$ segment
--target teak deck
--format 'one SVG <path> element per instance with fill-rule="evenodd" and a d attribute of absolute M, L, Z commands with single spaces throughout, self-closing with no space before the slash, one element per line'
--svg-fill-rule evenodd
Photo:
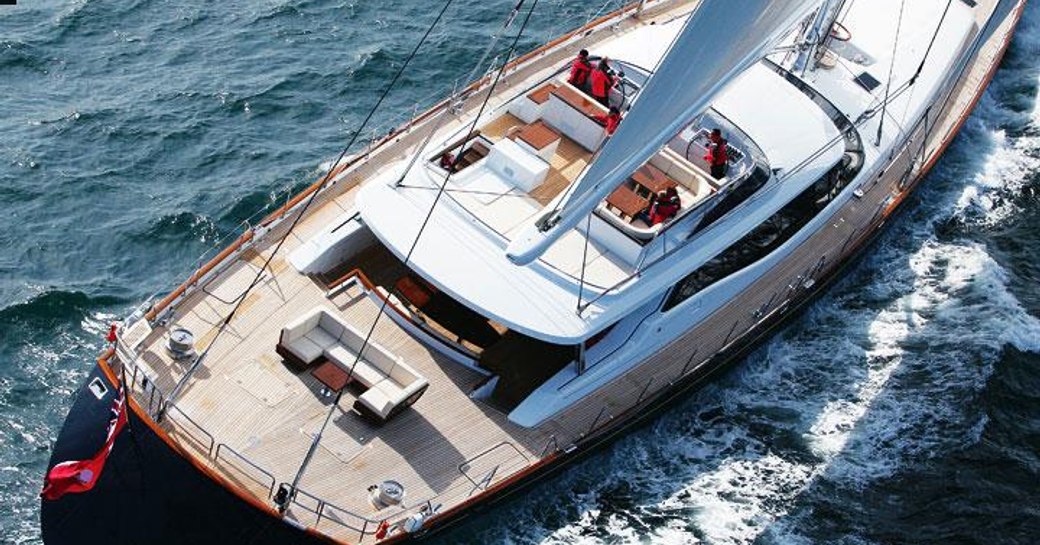
<path fill-rule="evenodd" d="M 431 382 L 428 392 L 412 407 L 383 426 L 374 428 L 351 410 L 357 385 L 348 386 L 299 484 L 300 493 L 287 514 L 294 521 L 344 542 L 374 542 L 375 524 L 384 519 L 396 522 L 429 500 L 447 510 L 594 435 L 595 431 L 642 409 L 684 377 L 715 363 L 711 356 L 760 335 L 764 324 L 772 324 L 870 239 L 910 188 L 897 186 L 908 170 L 918 180 L 943 150 L 988 81 L 1017 18 L 1017 12 L 1001 20 L 958 85 L 944 110 L 933 112 L 927 129 L 912 130 L 905 148 L 859 199 L 854 199 L 782 263 L 685 336 L 537 429 L 526 429 L 510 423 L 506 416 L 468 395 L 487 378 L 441 355 L 397 325 L 389 311 L 377 321 L 381 301 L 357 281 L 329 298 L 324 282 L 298 273 L 283 257 L 351 207 L 359 183 L 413 148 L 423 131 L 408 132 L 373 152 L 366 163 L 347 173 L 336 187 L 322 194 L 253 290 L 160 423 L 171 439 L 224 479 L 268 505 L 277 483 L 292 483 L 334 399 L 322 394 L 322 384 L 308 372 L 292 373 L 273 351 L 282 326 L 313 308 L 323 306 L 366 332 L 375 323 L 373 340 L 399 355 Z M 220 325 L 259 270 L 285 226 L 283 222 L 249 248 L 231 256 L 215 276 L 189 288 L 141 344 L 136 361 L 123 363 L 134 370 L 135 393 L 141 406 L 151 406 L 152 388 L 168 394 L 187 369 L 187 364 L 173 360 L 164 347 L 166 336 L 171 327 L 185 327 L 195 333 L 200 351 L 216 337 Z M 517 92 L 545 77 L 578 48 L 576 44 L 532 61 L 512 75 L 503 94 Z M 389 478 L 402 483 L 408 491 L 404 508 L 375 509 L 368 499 L 367 487 Z M 692 2 L 677 2 L 643 18 L 665 20 L 692 8 Z M 977 7 L 982 27 L 997 2 L 989 0 Z M 594 33 L 579 45 L 592 48 L 597 39 L 612 38 L 613 32 Z M 619 32 L 638 23 L 626 18 Z M 459 127 L 449 122 L 444 131 Z M 472 97 L 465 107 L 477 106 Z"/>

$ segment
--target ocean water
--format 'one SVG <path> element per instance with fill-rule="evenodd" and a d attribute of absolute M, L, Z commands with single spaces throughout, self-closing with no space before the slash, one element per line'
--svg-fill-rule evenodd
<path fill-rule="evenodd" d="M 1000 71 L 964 130 L 903 213 L 856 267 L 800 318 L 724 376 L 602 452 L 435 540 L 440 543 L 567 544 L 1032 544 L 1040 541 L 1040 109 L 1040 7 L 1031 4 Z M 403 0 L 392 4 L 338 0 L 25 0 L 0 10 L 0 268 L 0 543 L 40 543 L 37 496 L 51 445 L 111 321 L 130 312 L 143 299 L 174 287 L 196 261 L 248 221 L 314 180 L 339 150 L 434 14 L 434 2 Z M 375 122 L 380 134 L 452 89 L 511 4 L 508 0 L 459 0 Z M 527 49 L 617 3 L 542 0 L 521 47 Z"/>

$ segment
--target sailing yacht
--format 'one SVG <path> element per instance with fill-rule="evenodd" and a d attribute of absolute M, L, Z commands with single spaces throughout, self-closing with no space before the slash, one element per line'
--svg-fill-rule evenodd
<path fill-rule="evenodd" d="M 638 425 L 759 343 L 834 280 L 869 244 L 951 142 L 996 70 L 1024 7 L 1024 0 L 743 0 L 735 2 L 666 0 L 636 2 L 510 60 L 537 2 L 520 0 L 486 50 L 508 47 L 507 63 L 475 59 L 472 83 L 363 150 L 339 157 L 327 174 L 198 268 L 170 294 L 148 301 L 112 328 L 108 346 L 75 398 L 52 455 L 40 509 L 45 543 L 375 543 L 418 539 L 520 489 Z M 601 102 L 570 76 L 571 62 L 581 48 L 613 69 L 609 96 Z M 610 105 L 624 117 L 611 136 L 601 125 Z M 649 213 L 665 199 L 677 199 L 678 210 L 662 218 Z"/>

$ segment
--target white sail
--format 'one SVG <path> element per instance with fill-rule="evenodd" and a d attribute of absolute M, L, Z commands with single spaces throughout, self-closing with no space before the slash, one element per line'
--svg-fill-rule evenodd
<path fill-rule="evenodd" d="M 596 159 L 559 204 L 555 213 L 526 228 L 508 245 L 507 256 L 515 263 L 523 265 L 537 259 L 561 236 L 573 228 L 593 211 L 596 206 L 696 116 L 705 111 L 726 85 L 769 53 L 792 28 L 820 5 L 822 0 L 742 0 L 735 2 L 720 0 L 704 0 L 691 16 L 669 52 L 661 62 L 614 135 L 605 144 Z"/>

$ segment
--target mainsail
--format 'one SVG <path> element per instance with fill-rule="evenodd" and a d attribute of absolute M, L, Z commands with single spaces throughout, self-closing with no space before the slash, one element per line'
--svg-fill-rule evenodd
<path fill-rule="evenodd" d="M 743 0 L 739 2 L 704 0 L 694 12 L 613 136 L 605 143 L 596 159 L 551 212 L 521 232 L 507 247 L 507 256 L 515 263 L 523 265 L 535 260 L 561 236 L 579 224 L 605 198 L 696 116 L 704 112 L 728 84 L 771 51 L 799 21 L 809 16 L 822 0 Z"/>

